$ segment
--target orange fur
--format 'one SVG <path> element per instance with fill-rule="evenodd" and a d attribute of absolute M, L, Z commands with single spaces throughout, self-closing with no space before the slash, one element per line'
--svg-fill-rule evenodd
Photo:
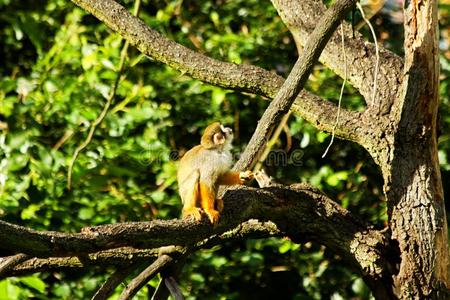
<path fill-rule="evenodd" d="M 217 198 L 215 202 L 217 211 L 219 211 L 219 213 L 223 211 L 224 207 L 224 204 L 222 198 Z"/>
<path fill-rule="evenodd" d="M 200 204 L 203 209 L 212 223 L 215 224 L 218 222 L 219 217 L 219 213 L 215 208 L 215 196 L 213 191 L 206 185 L 201 182 L 199 183 L 200 191 Z"/>
<path fill-rule="evenodd" d="M 185 218 L 189 216 L 192 216 L 195 220 L 200 221 L 201 219 L 201 209 L 197 207 L 198 199 L 200 194 L 199 191 L 199 186 L 200 185 L 196 184 L 192 191 L 192 194 L 189 194 L 186 198 L 183 208 L 182 212 L 183 218 Z"/>
<path fill-rule="evenodd" d="M 243 182 L 240 178 L 240 172 L 228 171 L 230 172 L 225 173 L 220 176 L 219 177 L 217 183 L 220 185 L 230 185 L 243 184 Z"/>
<path fill-rule="evenodd" d="M 217 121 L 206 128 L 200 142 L 200 144 L 189 150 L 180 160 L 177 174 L 180 195 L 183 203 L 183 217 L 191 216 L 197 221 L 201 220 L 203 211 L 207 215 L 212 224 L 216 224 L 219 219 L 219 214 L 223 209 L 223 203 L 222 199 L 216 199 L 217 189 L 219 185 L 229 185 L 242 184 L 253 177 L 252 171 L 247 171 L 242 173 L 230 171 L 232 164 L 231 143 L 233 138 L 233 134 L 231 128 L 225 127 Z"/>

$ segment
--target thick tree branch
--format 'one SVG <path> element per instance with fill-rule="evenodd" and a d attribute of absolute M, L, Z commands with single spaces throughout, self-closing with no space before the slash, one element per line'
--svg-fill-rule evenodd
<path fill-rule="evenodd" d="M 450 299 L 450 276 L 449 267 L 450 263 L 448 241 L 448 229 L 442 181 L 439 165 L 437 138 L 437 119 L 439 104 L 439 62 L 438 1 L 406 1 L 404 7 L 404 20 L 405 38 L 404 42 L 405 58 L 404 80 L 401 88 L 402 94 L 393 106 L 391 114 L 395 129 L 391 134 L 391 152 L 386 155 L 384 172 L 388 217 L 393 240 L 398 241 L 399 263 L 398 270 L 393 278 L 393 286 L 397 297 L 401 299 Z"/>
<path fill-rule="evenodd" d="M 29 259 L 17 265 L 1 274 L 0 279 L 11 276 L 19 276 L 37 272 L 50 271 L 58 271 L 70 269 L 81 269 L 90 266 L 102 267 L 106 268 L 112 266 L 125 267 L 131 264 L 148 261 L 156 258 L 160 253 L 160 248 L 152 249 L 137 249 L 128 247 L 114 249 L 101 251 L 84 255 L 64 257 L 35 258 Z M 195 249 L 208 248 L 226 241 L 241 239 L 252 239 L 267 238 L 282 235 L 274 223 L 270 222 L 262 222 L 252 219 L 239 224 L 234 228 L 219 235 L 215 235 L 199 242 Z"/>
<path fill-rule="evenodd" d="M 273 129 L 290 109 L 296 97 L 306 82 L 322 50 L 343 17 L 355 4 L 357 0 L 336 0 L 325 13 L 308 39 L 304 48 L 288 77 L 274 99 L 266 110 L 258 123 L 257 127 L 248 145 L 234 168 L 238 170 L 244 170 L 252 167 L 257 160 L 267 141 L 266 139 L 270 134 Z"/>
<path fill-rule="evenodd" d="M 223 199 L 227 203 L 219 224 L 212 228 L 209 222 L 197 223 L 187 220 L 156 220 L 149 222 L 124 223 L 92 227 L 82 233 L 72 234 L 38 231 L 0 221 L 0 248 L 41 257 L 71 255 L 93 259 L 88 253 L 124 246 L 130 246 L 136 248 L 154 248 L 170 245 L 194 245 L 212 236 L 222 234 L 231 229 L 237 230 L 235 235 L 247 235 L 246 229 L 252 228 L 251 222 L 243 225 L 241 223 L 250 219 L 257 219 L 261 222 L 269 220 L 276 224 L 275 233 L 278 230 L 295 241 L 315 241 L 326 246 L 345 259 L 355 268 L 371 276 L 379 276 L 384 268 L 383 252 L 386 244 L 384 236 L 377 231 L 369 230 L 361 223 L 353 218 L 350 213 L 311 187 L 304 185 L 296 185 L 289 187 L 278 186 L 263 189 L 241 188 L 227 191 Z M 265 230 L 272 231 L 269 226 Z"/>
<path fill-rule="evenodd" d="M 347 59 L 352 63 L 347 64 L 348 70 L 348 80 L 365 98 L 367 103 L 371 102 L 372 87 L 375 64 L 375 45 L 367 42 L 357 31 L 353 39 L 352 32 L 350 25 L 345 24 L 345 42 Z M 298 44 L 305 45 L 309 36 L 316 26 L 317 22 L 326 11 L 326 7 L 322 1 L 312 0 L 293 1 L 287 0 L 271 0 L 283 21 L 290 30 Z M 403 62 L 401 58 L 380 46 L 380 71 L 377 79 L 378 85 L 376 100 L 380 101 L 381 111 L 384 114 L 389 112 L 391 106 L 399 95 L 403 73 L 402 72 Z M 328 67 L 337 74 L 342 77 L 344 76 L 344 64 L 340 43 L 341 40 L 340 33 L 336 32 L 323 51 L 319 61 Z M 374 108 L 378 109 L 378 104 Z"/>
<path fill-rule="evenodd" d="M 77 5 L 89 12 L 102 21 L 113 30 L 117 32 L 143 53 L 158 61 L 160 61 L 181 72 L 204 82 L 226 88 L 248 92 L 270 98 L 274 98 L 284 81 L 282 77 L 261 68 L 251 65 L 239 65 L 216 60 L 189 49 L 168 39 L 149 27 L 139 19 L 132 15 L 122 6 L 112 0 L 71 0 Z M 331 132 L 337 112 L 337 107 L 332 104 L 322 104 L 327 102 L 310 93 L 303 91 L 296 100 L 293 108 L 294 112 L 308 121 L 321 130 Z M 358 140 L 360 129 L 358 122 L 360 114 L 341 109 L 341 120 L 347 120 L 340 123 L 336 131 L 336 135 L 342 138 L 354 141 Z"/>
<path fill-rule="evenodd" d="M 125 267 L 133 263 L 151 260 L 157 257 L 158 253 L 158 249 L 136 249 L 129 247 L 123 247 L 123 248 L 101 251 L 85 255 L 58 257 L 38 258 L 34 257 L 23 262 L 17 265 L 12 269 L 7 272 L 1 274 L 0 279 L 12 276 L 21 276 L 38 272 L 53 271 L 59 271 L 73 269 L 82 269 L 91 266 L 107 268 L 112 266 Z"/>

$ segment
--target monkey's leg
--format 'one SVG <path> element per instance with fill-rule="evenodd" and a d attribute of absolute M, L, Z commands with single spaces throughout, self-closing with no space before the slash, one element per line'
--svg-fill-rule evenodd
<path fill-rule="evenodd" d="M 214 208 L 215 200 L 215 196 L 213 192 L 207 185 L 201 182 L 199 183 L 200 193 L 200 202 L 201 206 L 207 215 L 211 223 L 215 224 L 218 222 L 219 218 L 219 212 Z"/>
<path fill-rule="evenodd" d="M 188 218 L 186 217 L 192 216 L 196 221 L 200 221 L 201 219 L 201 209 L 197 207 L 196 208 L 197 202 L 198 197 L 199 199 L 199 186 L 198 182 L 195 182 L 192 191 L 189 191 L 184 197 L 182 214 L 183 218 Z"/>
<path fill-rule="evenodd" d="M 253 178 L 253 172 L 249 171 L 241 172 L 229 171 L 219 176 L 218 180 L 218 184 L 221 185 L 233 185 L 242 184 L 247 180 L 249 180 Z"/>

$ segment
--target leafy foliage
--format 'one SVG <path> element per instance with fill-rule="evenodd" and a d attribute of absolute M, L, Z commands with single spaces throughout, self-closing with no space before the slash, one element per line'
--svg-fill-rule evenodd
<path fill-rule="evenodd" d="M 198 142 L 202 129 L 211 121 L 220 120 L 233 126 L 236 133 L 236 153 L 241 150 L 249 139 L 267 103 L 261 97 L 225 90 L 196 81 L 142 55 L 134 49 L 129 50 L 125 71 L 111 109 L 97 130 L 93 140 L 75 162 L 73 190 L 67 190 L 67 168 L 73 151 L 86 137 L 88 128 L 100 113 L 115 79 L 123 40 L 91 16 L 63 0 L 18 1 L 0 0 L 0 30 L 2 38 L 0 69 L 0 218 L 4 220 L 38 229 L 75 232 L 86 226 L 120 222 L 179 217 L 180 205 L 176 183 L 176 158 Z M 233 241 L 198 253 L 190 258 L 181 277 L 181 286 L 190 299 L 286 298 L 291 299 L 370 299 L 366 285 L 339 259 L 319 245 L 293 243 L 285 239 Z M 144 1 L 140 16 L 147 24 L 175 41 L 215 58 L 231 62 L 254 64 L 286 76 L 295 60 L 297 51 L 292 38 L 269 2 L 251 1 L 167 1 Z M 317 131 L 300 118 L 291 117 L 287 130 L 272 150 L 283 150 L 288 155 L 301 153 L 301 161 L 286 160 L 275 164 L 269 160 L 264 164 L 268 173 L 282 183 L 309 182 L 322 189 L 342 205 L 363 219 L 381 227 L 386 220 L 380 173 L 365 151 L 347 142 L 336 141 L 327 157 L 320 158 L 329 140 L 329 135 Z M 0 299 L 87 299 L 106 278 L 93 271 L 43 274 L 0 281 Z M 450 109 L 449 88 L 450 84 L 449 25 L 443 16 L 442 25 L 441 137 L 438 143 L 446 194 L 450 194 Z M 337 101 L 341 80 L 322 67 L 316 67 L 307 88 L 330 101 Z M 402 25 L 392 26 L 392 11 L 388 8 L 374 18 L 383 43 L 395 51 L 401 51 L 400 39 L 392 39 Z M 343 107 L 362 110 L 362 100 L 354 89 L 347 87 Z M 441 15 L 449 17 L 449 7 L 441 4 Z M 153 289 L 158 282 L 155 278 L 148 287 Z M 123 4 L 131 8 L 132 1 L 126 0 Z M 142 290 L 138 298 L 146 298 Z"/>

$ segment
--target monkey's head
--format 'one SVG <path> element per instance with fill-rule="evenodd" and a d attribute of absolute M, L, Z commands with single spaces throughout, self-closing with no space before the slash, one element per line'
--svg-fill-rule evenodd
<path fill-rule="evenodd" d="M 206 149 L 210 149 L 227 150 L 231 147 L 231 143 L 233 139 L 233 134 L 232 129 L 228 127 L 224 127 L 220 122 L 216 122 L 209 125 L 205 130 L 202 136 L 201 141 L 201 145 Z"/>

